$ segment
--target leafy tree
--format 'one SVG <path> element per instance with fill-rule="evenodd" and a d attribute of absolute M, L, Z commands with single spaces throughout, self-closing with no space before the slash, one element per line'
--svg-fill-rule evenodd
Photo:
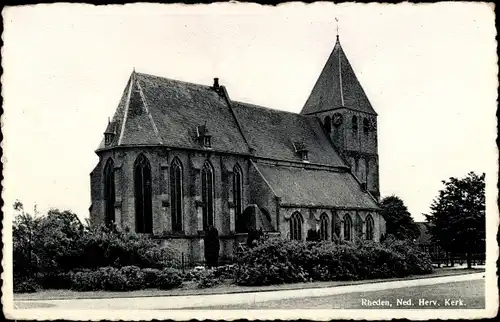
<path fill-rule="evenodd" d="M 39 259 L 36 250 L 36 238 L 40 231 L 40 219 L 26 212 L 21 201 L 16 201 L 13 206 L 14 209 L 17 213 L 13 223 L 13 269 L 14 277 L 32 278 L 38 270 L 38 265 Z"/>
<path fill-rule="evenodd" d="M 419 235 L 419 230 L 402 199 L 394 195 L 383 198 L 381 202 L 382 214 L 386 222 L 386 235 L 392 235 L 398 239 L 404 240 L 405 239 L 411 240 L 416 239 Z"/>
<path fill-rule="evenodd" d="M 473 254 L 485 253 L 485 174 L 478 175 L 474 172 L 470 172 L 463 178 L 458 178 L 452 177 L 446 181 L 442 181 L 445 187 L 441 190 L 431 205 L 431 213 L 426 215 L 427 225 L 434 241 L 435 241 L 445 250 L 451 253 L 465 254 L 467 259 L 467 265 L 470 269 Z"/>
<path fill-rule="evenodd" d="M 68 210 L 62 211 L 55 209 L 51 209 L 46 216 L 41 218 L 36 240 L 36 249 L 42 261 L 40 263 L 45 271 L 50 271 L 61 270 L 66 271 L 72 268 L 80 266 L 83 258 L 86 240 L 86 229 L 75 214 Z"/>

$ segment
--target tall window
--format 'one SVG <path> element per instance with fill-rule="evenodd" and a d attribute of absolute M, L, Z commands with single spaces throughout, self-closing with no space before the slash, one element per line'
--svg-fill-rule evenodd
<path fill-rule="evenodd" d="M 346 214 L 344 217 L 344 239 L 350 241 L 352 240 L 352 220 L 349 214 Z"/>
<path fill-rule="evenodd" d="M 294 212 L 290 218 L 290 239 L 293 240 L 302 240 L 302 217 L 299 212 Z"/>
<path fill-rule="evenodd" d="M 374 221 L 371 215 L 369 213 L 366 218 L 366 239 L 369 240 L 373 240 L 374 238 Z"/>
<path fill-rule="evenodd" d="M 324 119 L 324 127 L 326 132 L 329 133 L 331 132 L 332 122 L 330 116 L 326 116 Z"/>
<path fill-rule="evenodd" d="M 110 157 L 106 163 L 104 170 L 104 192 L 105 214 L 105 225 L 111 225 L 115 220 L 115 210 L 114 206 L 115 202 L 115 193 L 114 170 L 114 165 L 113 161 Z"/>
<path fill-rule="evenodd" d="M 141 153 L 136 160 L 134 166 L 134 175 L 135 197 L 136 230 L 139 233 L 152 233 L 152 186 L 151 167 L 147 158 Z"/>
<path fill-rule="evenodd" d="M 242 171 L 239 165 L 236 165 L 233 170 L 233 201 L 235 209 L 236 227 L 236 232 L 245 232 L 246 224 L 241 218 L 242 210 L 242 192 L 243 178 Z"/>
<path fill-rule="evenodd" d="M 183 231 L 182 208 L 183 199 L 182 188 L 182 184 L 183 172 L 182 165 L 179 159 L 175 158 L 172 162 L 170 169 L 170 185 L 171 213 L 172 231 L 180 232 Z"/>
<path fill-rule="evenodd" d="M 357 117 L 358 116 L 354 115 L 352 117 L 352 130 L 355 132 L 359 131 L 358 130 L 358 122 Z"/>
<path fill-rule="evenodd" d="M 203 229 L 206 230 L 210 226 L 214 226 L 214 180 L 213 169 L 210 163 L 207 161 L 204 165 L 201 173 L 202 177 L 202 197 L 203 207 L 202 211 L 203 217 Z"/>
<path fill-rule="evenodd" d="M 369 122 L 367 118 L 364 118 L 363 121 L 363 130 L 364 134 L 368 134 L 369 130 Z"/>
<path fill-rule="evenodd" d="M 323 240 L 328 240 L 329 238 L 329 232 L 328 234 L 329 228 L 329 219 L 327 214 L 325 213 L 323 213 L 320 217 L 320 239 Z"/>

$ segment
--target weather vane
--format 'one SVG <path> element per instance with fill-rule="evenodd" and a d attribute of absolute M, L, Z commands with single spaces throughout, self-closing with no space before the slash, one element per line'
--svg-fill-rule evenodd
<path fill-rule="evenodd" d="M 337 17 L 335 17 L 336 24 L 336 28 L 337 36 L 339 35 L 339 21 Z"/>

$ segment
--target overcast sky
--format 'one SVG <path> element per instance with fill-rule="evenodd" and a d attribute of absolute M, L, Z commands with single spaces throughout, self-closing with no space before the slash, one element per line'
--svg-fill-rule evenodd
<path fill-rule="evenodd" d="M 441 180 L 475 171 L 488 173 L 494 185 L 496 177 L 496 128 L 497 60 L 493 9 L 484 4 L 462 3 L 377 5 L 363 5 L 319 3 L 310 5 L 296 3 L 273 7 L 245 4 L 215 4 L 207 6 L 142 5 L 100 6 L 59 4 L 4 8 L 4 34 L 2 90 L 4 109 L 2 128 L 4 136 L 4 200 L 8 211 L 15 199 L 20 199 L 30 209 L 35 202 L 43 213 L 50 207 L 73 210 L 82 218 L 87 216 L 90 203 L 89 173 L 99 160 L 94 152 L 102 137 L 108 117 L 112 116 L 132 70 L 197 83 L 210 85 L 214 77 L 219 77 L 232 99 L 299 113 L 335 43 L 336 27 L 335 16 L 340 20 L 340 41 L 378 116 L 381 197 L 395 194 L 402 198 L 417 221 L 424 221 L 422 213 L 428 212 L 430 203 L 442 186 Z"/>

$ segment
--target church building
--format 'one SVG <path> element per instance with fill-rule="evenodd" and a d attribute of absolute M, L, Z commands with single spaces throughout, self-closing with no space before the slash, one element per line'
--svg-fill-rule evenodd
<path fill-rule="evenodd" d="M 204 234 L 208 227 L 214 226 L 219 232 L 221 260 L 230 259 L 239 243 L 245 241 L 249 228 L 262 229 L 267 235 L 294 240 L 305 240 L 309 230 L 316 230 L 323 240 L 342 239 L 352 241 L 359 239 L 378 241 L 385 230 L 385 221 L 379 213 L 379 165 L 377 145 L 377 116 L 357 78 L 341 46 L 337 35 L 336 44 L 301 112 L 297 114 L 232 100 L 216 77 L 210 87 L 132 71 L 113 118 L 108 123 L 102 142 L 96 151 L 100 161 L 91 173 L 91 221 L 95 224 L 115 224 L 119 227 L 150 235 L 172 245 L 192 263 L 204 262 Z"/>

